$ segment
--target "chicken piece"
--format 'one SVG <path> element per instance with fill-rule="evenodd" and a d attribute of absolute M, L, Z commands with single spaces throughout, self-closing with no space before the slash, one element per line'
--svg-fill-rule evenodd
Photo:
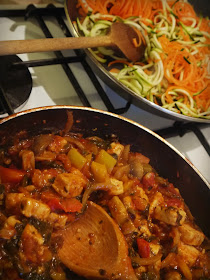
<path fill-rule="evenodd" d="M 20 213 L 20 208 L 21 202 L 25 196 L 25 194 L 23 193 L 8 193 L 6 196 L 5 202 L 5 206 L 6 210 L 11 211 L 17 214 L 19 211 Z"/>
<path fill-rule="evenodd" d="M 134 188 L 134 194 L 131 196 L 133 204 L 134 204 L 136 209 L 141 211 L 145 211 L 145 210 L 148 205 L 148 198 L 146 194 L 142 188 L 138 186 Z"/>
<path fill-rule="evenodd" d="M 33 173 L 32 180 L 33 185 L 37 188 L 40 189 L 44 187 L 48 187 L 51 186 L 52 182 L 57 175 L 58 173 L 59 172 L 55 169 L 49 169 L 43 170 L 35 169 Z"/>
<path fill-rule="evenodd" d="M 180 238 L 184 243 L 189 245 L 200 246 L 203 241 L 205 236 L 204 235 L 202 232 L 195 229 L 191 226 L 188 224 L 183 224 L 183 225 L 179 227 L 179 231 L 181 234 Z"/>
<path fill-rule="evenodd" d="M 66 147 L 68 143 L 67 140 L 66 140 L 62 137 L 58 135 L 55 135 L 53 141 L 49 144 L 48 149 L 49 150 L 56 153 L 57 154 L 62 152 L 65 151 L 65 147 Z"/>
<path fill-rule="evenodd" d="M 50 213 L 50 207 L 47 205 L 37 200 L 30 198 L 24 198 L 21 203 L 21 210 L 22 214 L 26 216 L 26 217 L 30 217 L 32 216 L 40 220 L 46 220 L 48 217 Z"/>
<path fill-rule="evenodd" d="M 21 237 L 22 241 L 26 240 L 27 239 L 32 239 L 36 242 L 38 246 L 44 244 L 44 239 L 39 232 L 33 225 L 29 224 L 27 224 L 24 229 Z"/>
<path fill-rule="evenodd" d="M 136 194 L 139 194 L 137 195 L 144 199 L 148 202 L 149 201 L 148 197 L 142 187 L 137 186 L 136 189 Z"/>
<path fill-rule="evenodd" d="M 186 245 L 182 242 L 180 242 L 178 248 L 178 254 L 185 262 L 186 263 L 191 267 L 194 265 L 197 259 L 201 253 L 194 247 L 190 245 Z"/>
<path fill-rule="evenodd" d="M 20 258 L 22 263 L 29 264 L 32 266 L 37 266 L 44 263 L 49 261 L 52 257 L 52 255 L 50 251 L 47 246 L 44 245 L 44 240 L 40 233 L 38 231 L 33 225 L 27 224 L 23 231 L 21 238 Z"/>
<path fill-rule="evenodd" d="M 139 215 L 136 215 L 136 217 L 134 221 L 134 223 L 135 227 L 139 229 L 139 234 L 143 236 L 143 237 L 147 237 L 151 236 L 151 233 L 148 227 L 148 223 L 146 219 L 142 219 Z"/>
<path fill-rule="evenodd" d="M 154 255 L 157 255 L 159 252 L 161 248 L 161 245 L 152 243 L 151 241 L 149 244 L 151 253 Z"/>
<path fill-rule="evenodd" d="M 161 193 L 160 192 L 156 192 L 152 199 L 152 200 L 150 204 L 149 211 L 149 215 L 152 215 L 154 210 L 156 207 L 164 202 L 164 199 Z"/>
<path fill-rule="evenodd" d="M 145 211 L 148 205 L 148 203 L 145 199 L 138 196 L 134 196 L 133 198 L 132 196 L 132 200 L 134 204 L 136 209 L 141 211 Z"/>
<path fill-rule="evenodd" d="M 48 222 L 55 228 L 64 228 L 68 219 L 67 215 L 56 214 L 56 213 L 51 212 L 47 219 Z"/>
<path fill-rule="evenodd" d="M 124 192 L 123 183 L 123 182 L 114 178 L 110 178 L 110 181 L 111 185 L 109 190 L 109 194 L 112 195 L 119 195 L 123 193 Z"/>
<path fill-rule="evenodd" d="M 182 225 L 184 222 L 186 217 L 186 213 L 182 209 L 170 207 L 165 207 L 157 206 L 154 210 L 154 215 L 153 215 L 155 219 L 159 220 L 173 226 Z"/>
<path fill-rule="evenodd" d="M 19 155 L 22 157 L 22 164 L 23 170 L 28 171 L 33 171 L 35 168 L 35 159 L 34 152 L 30 150 L 22 150 Z"/>
<path fill-rule="evenodd" d="M 86 186 L 87 182 L 85 178 L 82 173 L 79 170 L 75 171 L 75 170 L 73 171 L 75 172 L 58 174 L 52 186 L 55 190 L 57 192 L 61 195 L 61 196 L 70 198 L 73 197 L 79 196 L 83 190 L 84 187 Z"/>
<path fill-rule="evenodd" d="M 111 154 L 115 154 L 119 157 L 120 157 L 124 149 L 124 146 L 122 144 L 118 143 L 112 142 L 110 146 L 111 146 L 110 149 L 107 150 L 107 152 Z"/>
<path fill-rule="evenodd" d="M 5 222 L 3 227 L 0 231 L 0 238 L 7 239 L 11 239 L 16 233 L 15 225 L 21 221 L 17 220 L 15 216 L 10 216 Z"/>

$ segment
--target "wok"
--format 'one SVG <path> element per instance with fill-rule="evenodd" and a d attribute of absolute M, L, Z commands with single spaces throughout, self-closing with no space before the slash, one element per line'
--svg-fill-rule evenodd
<path fill-rule="evenodd" d="M 95 109 L 83 107 L 65 106 L 54 106 L 50 107 L 42 107 L 21 112 L 0 120 L 0 149 L 5 137 L 7 143 L 21 130 L 27 130 L 30 136 L 41 133 L 57 132 L 64 129 L 67 118 L 67 110 L 72 110 L 74 118 L 73 132 L 80 132 L 87 136 L 91 136 L 95 135 L 104 138 L 116 134 L 122 144 L 131 144 L 132 151 L 137 151 L 142 153 L 151 159 L 151 164 L 162 177 L 169 179 L 179 190 L 194 217 L 196 222 L 207 236 L 210 237 L 210 221 L 209 217 L 210 209 L 210 186 L 208 182 L 190 162 L 177 150 L 165 140 L 150 130 L 137 123 L 123 117 L 107 112 Z"/>
<path fill-rule="evenodd" d="M 176 113 L 162 107 L 140 96 L 133 91 L 128 88 L 116 79 L 108 70 L 107 65 L 99 62 L 91 53 L 88 49 L 85 49 L 86 59 L 88 63 L 94 72 L 112 89 L 125 99 L 130 101 L 141 108 L 153 114 L 159 115 L 159 116 L 185 122 L 191 121 L 190 122 L 210 123 L 210 120 L 203 119 L 199 118 L 191 117 Z M 66 0 L 65 4 L 65 8 L 66 14 L 69 24 L 70 31 L 72 35 L 76 37 L 80 36 L 80 35 L 73 26 L 72 22 L 75 21 L 78 16 L 76 5 L 77 0 Z M 198 14 L 202 13 L 205 16 L 210 16 L 210 11 L 209 0 L 203 0 L 199 1 L 193 0 L 189 0 L 193 5 L 195 9 Z"/>

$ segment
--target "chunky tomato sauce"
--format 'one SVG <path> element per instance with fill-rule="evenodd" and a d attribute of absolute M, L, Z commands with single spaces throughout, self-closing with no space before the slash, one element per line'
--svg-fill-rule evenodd
<path fill-rule="evenodd" d="M 3 143 L 0 153 L 0 279 L 18 280 L 23 279 L 82 279 L 80 275 L 76 275 L 63 265 L 57 253 L 62 246 L 62 235 L 58 235 L 59 230 L 64 229 L 80 217 L 84 211 L 87 201 L 91 200 L 104 208 L 117 224 L 122 232 L 128 245 L 128 255 L 137 279 L 210 279 L 210 263 L 208 254 L 209 246 L 208 240 L 196 225 L 177 188 L 170 182 L 157 173 L 150 164 L 150 159 L 138 152 L 132 152 L 131 145 L 124 145 L 114 138 L 104 140 L 96 136 L 84 138 L 82 134 L 75 134 L 70 131 L 57 134 L 44 134 L 31 137 L 24 132 L 18 134 L 12 143 Z M 106 272 L 102 268 L 99 272 L 100 276 L 106 278 Z M 113 275 L 112 279 L 119 279 Z"/>

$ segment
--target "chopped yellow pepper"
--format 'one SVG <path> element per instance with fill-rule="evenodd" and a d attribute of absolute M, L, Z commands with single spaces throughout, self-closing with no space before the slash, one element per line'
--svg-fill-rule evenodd
<path fill-rule="evenodd" d="M 104 150 L 102 149 L 97 156 L 95 160 L 97 162 L 101 164 L 104 164 L 106 166 L 108 173 L 111 173 L 112 169 L 113 169 L 117 162 L 118 161 L 114 158 L 108 153 Z"/>
<path fill-rule="evenodd" d="M 105 182 L 108 176 L 107 169 L 105 165 L 103 164 L 101 164 L 97 162 L 93 161 L 91 164 L 91 170 L 93 174 L 95 181 L 100 183 Z"/>
<path fill-rule="evenodd" d="M 73 148 L 71 148 L 68 153 L 68 156 L 73 166 L 80 170 L 82 169 L 85 164 L 87 160 L 87 159 L 80 154 L 77 149 Z"/>

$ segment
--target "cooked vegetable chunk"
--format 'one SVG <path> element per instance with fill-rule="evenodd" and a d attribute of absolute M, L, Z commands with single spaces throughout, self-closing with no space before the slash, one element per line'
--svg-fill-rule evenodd
<path fill-rule="evenodd" d="M 185 220 L 186 214 L 182 209 L 173 208 L 171 207 L 167 208 L 165 207 L 157 206 L 154 211 L 154 218 L 173 226 L 179 225 L 183 224 Z"/>
<path fill-rule="evenodd" d="M 0 231 L 0 238 L 6 239 L 10 239 L 16 234 L 15 225 L 21 222 L 14 216 L 10 216 L 5 222 L 3 227 Z"/>
<path fill-rule="evenodd" d="M 50 213 L 50 207 L 47 205 L 43 203 L 38 200 L 37 200 L 30 198 L 24 198 L 21 203 L 21 209 L 22 214 L 26 216 L 27 217 L 32 217 L 32 216 L 38 219 L 43 220 L 47 219 Z"/>
<path fill-rule="evenodd" d="M 21 238 L 22 244 L 20 254 L 21 261 L 26 264 L 24 265 L 31 264 L 32 266 L 36 265 L 39 265 L 49 261 L 52 257 L 52 255 L 50 251 L 47 246 L 44 245 L 44 240 L 41 235 L 33 225 L 27 224 L 23 231 Z"/>
<path fill-rule="evenodd" d="M 105 165 L 103 164 L 101 164 L 97 162 L 93 161 L 91 164 L 91 170 L 93 174 L 93 176 L 97 183 L 98 182 L 105 182 L 108 176 L 107 169 Z"/>
<path fill-rule="evenodd" d="M 48 222 L 55 228 L 64 228 L 67 222 L 68 218 L 68 216 L 66 215 L 57 214 L 52 212 L 53 213 L 50 213 L 47 219 Z"/>
<path fill-rule="evenodd" d="M 86 162 L 87 161 L 85 157 L 81 155 L 81 154 L 77 149 L 73 148 L 72 147 L 68 153 L 68 156 L 71 162 L 74 167 L 80 170 L 82 169 Z"/>
<path fill-rule="evenodd" d="M 189 245 L 186 245 L 183 243 L 181 241 L 178 247 L 178 253 L 182 258 L 190 267 L 194 265 L 197 259 L 201 253 L 193 246 Z"/>
<path fill-rule="evenodd" d="M 21 158 L 22 156 L 22 164 L 23 170 L 28 171 L 33 171 L 35 168 L 35 157 L 33 152 L 29 150 L 23 150 L 20 153 Z"/>
<path fill-rule="evenodd" d="M 12 168 L 7 168 L 0 166 L 0 179 L 2 183 L 20 183 L 22 180 L 25 174 L 25 172 L 24 171 Z"/>
<path fill-rule="evenodd" d="M 97 162 L 101 164 L 104 164 L 106 166 L 108 173 L 111 173 L 112 170 L 116 164 L 117 160 L 108 153 L 104 150 L 102 149 L 97 156 L 95 160 Z"/>
<path fill-rule="evenodd" d="M 8 211 L 16 211 L 16 213 L 20 211 L 20 205 L 22 201 L 25 196 L 25 194 L 23 193 L 8 193 L 6 196 L 5 202 L 5 206 Z"/>
<path fill-rule="evenodd" d="M 81 194 L 81 193 L 86 185 L 86 181 L 83 177 L 82 173 L 78 170 L 76 172 L 72 173 L 66 173 L 58 174 L 53 184 L 52 185 L 53 187 L 61 196 L 66 197 L 75 197 Z"/>
<path fill-rule="evenodd" d="M 191 226 L 188 224 L 184 224 L 178 228 L 181 234 L 181 239 L 184 243 L 189 245 L 200 246 L 202 243 L 204 239 L 204 234 L 201 232 L 195 229 Z"/>

